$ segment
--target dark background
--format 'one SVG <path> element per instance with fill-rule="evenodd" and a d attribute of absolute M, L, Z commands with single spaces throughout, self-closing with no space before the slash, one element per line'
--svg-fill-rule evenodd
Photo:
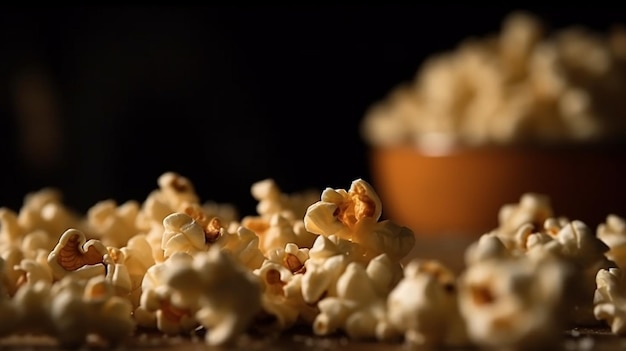
<path fill-rule="evenodd" d="M 0 8 L 0 205 L 18 209 L 26 193 L 50 185 L 63 191 L 65 203 L 81 212 L 102 199 L 143 201 L 149 192 L 157 187 L 156 178 L 165 171 L 176 171 L 190 178 L 202 199 L 234 203 L 244 215 L 252 212 L 256 203 L 249 191 L 253 182 L 272 177 L 286 193 L 311 188 L 348 188 L 352 180 L 359 177 L 370 180 L 367 150 L 357 128 L 367 108 L 401 82 L 411 80 L 426 57 L 437 52 L 454 49 L 463 38 L 497 32 L 505 15 L 516 9 L 530 10 L 552 28 L 580 24 L 605 32 L 613 23 L 626 23 L 622 10 L 611 8 L 588 8 L 521 6 L 326 6 L 186 7 L 165 6 Z"/>

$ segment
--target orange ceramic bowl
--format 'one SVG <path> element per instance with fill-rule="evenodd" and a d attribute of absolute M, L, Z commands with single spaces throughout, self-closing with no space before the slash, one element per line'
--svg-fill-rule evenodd
<path fill-rule="evenodd" d="M 373 148 L 371 154 L 372 182 L 383 202 L 383 216 L 411 228 L 419 236 L 430 237 L 452 235 L 476 238 L 482 234 L 498 226 L 498 212 L 503 205 L 518 202 L 522 194 L 530 191 L 549 195 L 555 215 L 583 221 L 593 228 L 605 220 L 609 212 L 626 217 L 626 147 L 622 144 L 617 145 L 556 147 L 530 147 L 518 148 L 492 147 L 456 149 L 442 155 L 429 155 L 411 147 Z"/>

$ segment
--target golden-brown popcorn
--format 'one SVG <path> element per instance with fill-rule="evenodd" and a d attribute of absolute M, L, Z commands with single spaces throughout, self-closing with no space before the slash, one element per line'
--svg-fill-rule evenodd
<path fill-rule="evenodd" d="M 571 267 L 559 260 L 547 257 L 543 259 L 533 259 L 527 256 L 519 256 L 506 259 L 495 259 L 480 261 L 468 267 L 462 274 L 459 281 L 459 307 L 466 324 L 469 337 L 474 344 L 489 349 L 523 350 L 537 348 L 544 349 L 557 346 L 562 337 L 562 332 L 567 323 L 563 308 L 567 306 L 565 300 L 569 287 Z"/>
<path fill-rule="evenodd" d="M 600 269 L 597 274 L 596 279 L 597 288 L 594 295 L 594 316 L 599 320 L 605 321 L 610 327 L 612 332 L 617 335 L 622 335 L 626 334 L 626 283 L 623 272 L 620 268 L 610 268 L 608 269 Z"/>
<path fill-rule="evenodd" d="M 453 272 L 441 263 L 435 260 L 412 259 L 404 268 L 404 277 L 393 289 L 388 295 L 387 300 L 388 319 L 392 326 L 402 334 L 406 344 L 432 347 L 469 345 L 465 324 L 459 313 L 456 277 Z"/>
<path fill-rule="evenodd" d="M 482 234 L 476 241 L 469 244 L 464 253 L 465 266 L 470 266 L 478 262 L 491 259 L 504 259 L 513 255 L 505 245 L 498 235 L 494 232 Z"/>
<path fill-rule="evenodd" d="M 71 275 L 82 278 L 89 278 L 98 275 L 104 275 L 106 272 L 106 267 L 105 256 L 108 255 L 108 249 L 98 240 L 94 239 L 86 240 L 85 234 L 81 231 L 72 228 L 65 231 L 59 239 L 58 243 L 50 253 L 47 259 L 55 279 L 61 279 L 67 275 Z"/>
<path fill-rule="evenodd" d="M 351 241 L 362 246 L 368 259 L 383 253 L 388 254 L 393 260 L 400 260 L 412 249 L 415 243 L 415 238 L 411 229 L 396 224 L 389 220 L 378 221 L 383 211 L 381 201 L 371 185 L 362 179 L 357 179 L 352 182 L 350 190 L 328 188 L 324 190 L 319 201 L 309 207 L 304 218 L 305 229 L 309 232 L 325 236 L 334 235 L 341 239 Z"/>

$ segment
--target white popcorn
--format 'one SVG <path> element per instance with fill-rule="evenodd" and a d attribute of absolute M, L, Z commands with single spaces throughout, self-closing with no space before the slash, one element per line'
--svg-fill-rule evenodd
<path fill-rule="evenodd" d="M 259 239 L 255 233 L 249 229 L 239 225 L 235 232 L 224 231 L 221 237 L 215 244 L 219 248 L 228 252 L 242 264 L 252 270 L 260 267 L 265 259 L 265 257 L 259 248 Z"/>
<path fill-rule="evenodd" d="M 448 346 L 461 346 L 469 344 L 464 321 L 461 317 L 458 305 L 456 279 L 452 271 L 439 262 L 434 260 L 412 259 L 404 269 L 404 277 L 393 289 L 387 297 L 388 319 L 392 326 L 403 334 L 407 344 L 431 347 Z"/>
<path fill-rule="evenodd" d="M 132 334 L 136 324 L 132 316 L 132 304 L 126 299 L 115 295 L 113 288 L 104 276 L 97 276 L 83 282 L 77 281 L 69 277 L 65 278 L 55 286 L 50 309 L 50 318 L 54 325 L 54 336 L 65 346 L 79 346 L 85 343 L 88 335 L 96 335 L 102 338 L 111 345 L 118 345 Z"/>
<path fill-rule="evenodd" d="M 119 206 L 114 200 L 103 200 L 90 207 L 87 212 L 87 223 L 94 233 L 105 246 L 110 246 L 119 248 L 125 246 L 127 242 L 131 237 L 140 232 L 140 228 L 137 227 L 138 217 L 140 209 L 139 203 L 135 201 L 128 201 Z"/>
<path fill-rule="evenodd" d="M 302 218 L 307 208 L 312 204 L 317 201 L 318 192 L 313 190 L 304 191 L 300 193 L 292 194 L 283 193 L 279 186 L 276 183 L 274 179 L 269 178 L 254 183 L 251 187 L 251 194 L 258 202 L 256 208 L 258 214 L 263 217 L 279 214 L 287 217 L 298 218 Z"/>
<path fill-rule="evenodd" d="M 3 279 L 2 282 L 10 296 L 14 295 L 23 281 L 23 276 L 24 272 L 20 269 L 16 269 L 24 258 L 22 251 L 16 247 L 10 247 L 1 251 L 0 256 L 4 262 L 3 271 L 0 275 Z"/>
<path fill-rule="evenodd" d="M 395 260 L 400 260 L 412 249 L 415 243 L 415 237 L 409 228 L 400 226 L 389 220 L 378 221 L 382 213 L 382 205 L 378 196 L 370 185 L 361 178 L 353 181 L 349 190 L 328 188 L 322 192 L 321 200 L 310 206 L 307 210 L 304 220 L 305 227 L 309 232 L 326 236 L 331 235 L 357 243 L 364 248 L 366 257 L 371 258 L 380 254 L 385 253 Z"/>
<path fill-rule="evenodd" d="M 15 319 L 9 322 L 13 323 L 13 332 L 18 334 L 29 333 L 39 333 L 47 335 L 55 335 L 54 321 L 50 313 L 52 301 L 51 285 L 44 281 L 38 281 L 31 284 L 24 284 L 17 291 L 12 300 L 12 305 L 15 315 Z"/>
<path fill-rule="evenodd" d="M 607 258 L 614 262 L 619 268 L 626 269 L 626 219 L 614 214 L 609 214 L 607 217 L 605 222 L 598 225 L 596 232 L 596 236 L 606 244 L 610 248 L 606 253 Z"/>
<path fill-rule="evenodd" d="M 318 335 L 328 335 L 339 329 L 344 330 L 352 339 L 368 339 L 389 340 L 399 335 L 388 322 L 386 312 L 386 295 L 380 296 L 374 283 L 368 275 L 365 267 L 357 262 L 350 262 L 336 282 L 336 295 L 323 298 L 318 304 L 320 312 L 313 323 L 313 332 Z"/>
<path fill-rule="evenodd" d="M 623 272 L 620 268 L 611 268 L 609 269 L 600 269 L 597 274 L 596 279 L 597 288 L 594 295 L 594 316 L 599 320 L 606 321 L 610 327 L 612 332 L 617 335 L 626 335 L 626 283 Z"/>
<path fill-rule="evenodd" d="M 192 217 L 184 213 L 177 212 L 166 216 L 163 220 L 164 231 L 162 236 L 161 247 L 164 251 L 164 258 L 169 258 L 174 252 L 183 252 L 191 254 L 197 252 L 204 251 L 207 249 L 205 232 L 201 225 L 196 222 Z"/>
<path fill-rule="evenodd" d="M 544 222 L 548 219 L 554 217 L 554 212 L 551 205 L 549 197 L 543 194 L 533 193 L 524 193 L 520 198 L 518 203 L 503 205 L 499 211 L 498 216 L 499 225 L 496 231 L 503 241 L 508 247 L 514 245 L 511 243 L 520 226 L 524 224 L 532 224 L 537 230 L 542 227 Z"/>
<path fill-rule="evenodd" d="M 564 28 L 549 36 L 541 22 L 529 13 L 517 11 L 508 15 L 503 21 L 500 33 L 482 38 L 465 38 L 454 51 L 438 53 L 426 59 L 412 82 L 395 86 L 384 100 L 374 103 L 367 111 L 361 125 L 361 133 L 364 139 L 373 146 L 413 145 L 426 153 L 442 153 L 457 145 L 474 146 L 495 144 L 506 145 L 551 142 L 585 142 L 622 137 L 626 132 L 626 124 L 621 117 L 626 113 L 626 106 L 620 98 L 626 90 L 626 80 L 624 75 L 626 46 L 622 29 L 603 35 L 580 27 Z"/>
<path fill-rule="evenodd" d="M 279 214 L 268 215 L 268 219 L 261 217 L 245 217 L 242 221 L 242 226 L 246 227 L 254 231 L 259 236 L 259 249 L 266 255 L 272 250 L 283 248 L 286 244 L 291 243 L 295 244 L 299 247 L 311 247 L 317 235 L 308 232 L 304 227 L 304 221 L 291 219 Z"/>
<path fill-rule="evenodd" d="M 175 335 L 191 331 L 197 327 L 198 323 L 195 319 L 192 312 L 185 307 L 177 306 L 171 301 L 172 290 L 166 283 L 165 276 L 172 265 L 190 265 L 193 259 L 193 257 L 183 252 L 176 252 L 169 259 L 161 263 L 157 263 L 149 268 L 143 278 L 141 285 L 142 291 L 139 305 L 134 312 L 135 319 L 140 326 L 157 329 L 167 335 Z"/>
<path fill-rule="evenodd" d="M 108 250 L 99 240 L 91 239 L 87 241 L 83 232 L 73 228 L 65 231 L 59 239 L 58 243 L 50 253 L 47 260 L 55 279 L 61 279 L 67 275 L 71 275 L 82 278 L 89 278 L 98 275 L 105 275 L 106 268 L 105 255 L 108 256 Z"/>
<path fill-rule="evenodd" d="M 475 263 L 464 271 L 459 280 L 459 305 L 461 313 L 466 322 L 468 334 L 472 342 L 482 347 L 497 349 L 523 350 L 537 347 L 544 348 L 550 345 L 556 346 L 561 339 L 562 332 L 567 322 L 563 315 L 564 301 L 570 280 L 570 267 L 555 259 L 551 259 L 546 256 L 542 259 L 532 259 L 526 256 L 518 256 L 514 258 L 485 260 Z"/>
<path fill-rule="evenodd" d="M 305 302 L 301 292 L 301 279 L 293 279 L 296 275 L 301 276 L 301 273 L 294 272 L 287 266 L 276 261 L 266 260 L 259 269 L 254 270 L 254 274 L 259 277 L 262 287 L 262 309 L 276 320 L 268 326 L 271 328 L 275 328 L 279 330 L 286 330 L 301 321 L 311 323 L 314 317 L 318 312 L 317 307 Z"/>
<path fill-rule="evenodd" d="M 180 261 L 173 264 L 165 272 L 164 281 L 166 285 L 172 289 L 171 301 L 174 305 L 189 309 L 194 315 L 196 319 L 207 331 L 205 339 L 208 345 L 221 345 L 234 341 L 251 323 L 253 319 L 261 310 L 261 290 L 260 283 L 255 275 L 233 258 L 230 253 L 221 250 L 217 247 L 211 247 L 208 251 L 199 253 L 194 256 L 192 262 L 186 261 Z"/>
<path fill-rule="evenodd" d="M 129 297 L 135 308 L 138 307 L 141 294 L 141 286 L 143 278 L 149 268 L 155 264 L 155 261 L 151 253 L 152 251 L 145 234 L 138 234 L 129 239 L 126 245 L 120 249 L 123 256 L 123 263 L 128 273 L 128 276 L 130 280 L 130 290 Z"/>
<path fill-rule="evenodd" d="M 336 282 L 343 272 L 346 266 L 351 262 L 348 257 L 342 254 L 338 254 L 321 260 L 311 259 L 307 260 L 305 264 L 306 270 L 302 278 L 302 293 L 304 300 L 308 303 L 316 303 L 324 296 L 336 296 L 335 292 Z"/>
<path fill-rule="evenodd" d="M 22 229 L 18 222 L 17 214 L 9 208 L 3 207 L 0 210 L 0 248 L 3 250 L 10 246 L 19 246 L 23 234 Z"/>
<path fill-rule="evenodd" d="M 500 237 L 493 232 L 482 235 L 474 242 L 467 247 L 464 254 L 464 258 L 466 266 L 470 266 L 478 262 L 479 262 L 491 259 L 503 259 L 512 256 L 512 254 L 506 247 Z"/>
<path fill-rule="evenodd" d="M 47 262 L 47 255 L 45 252 L 41 252 L 35 259 L 26 258 L 22 259 L 18 265 L 13 268 L 17 271 L 22 272 L 22 277 L 18 280 L 17 285 L 20 286 L 25 283 L 33 283 L 42 281 L 48 284 L 52 284 L 54 280 L 53 274 Z"/>

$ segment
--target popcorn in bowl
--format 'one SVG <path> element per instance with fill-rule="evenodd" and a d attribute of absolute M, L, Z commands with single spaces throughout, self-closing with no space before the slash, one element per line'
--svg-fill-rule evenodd
<path fill-rule="evenodd" d="M 361 136 L 368 147 L 372 180 L 385 204 L 388 217 L 407 226 L 422 236 L 448 235 L 475 238 L 494 225 L 492 215 L 502 203 L 509 202 L 526 192 L 545 193 L 568 214 L 595 225 L 609 211 L 626 211 L 626 206 L 620 199 L 626 195 L 618 185 L 626 167 L 622 161 L 626 154 L 626 103 L 623 98 L 626 91 L 626 29 L 618 25 L 605 32 L 597 32 L 581 26 L 572 26 L 551 30 L 529 12 L 516 11 L 504 18 L 499 32 L 481 37 L 468 37 L 452 50 L 432 54 L 423 61 L 411 81 L 397 86 L 379 101 L 373 102 L 365 112 L 359 125 Z M 575 193 L 584 191 L 587 202 L 575 201 Z M 593 190 L 584 190 L 590 182 L 596 184 Z"/>

